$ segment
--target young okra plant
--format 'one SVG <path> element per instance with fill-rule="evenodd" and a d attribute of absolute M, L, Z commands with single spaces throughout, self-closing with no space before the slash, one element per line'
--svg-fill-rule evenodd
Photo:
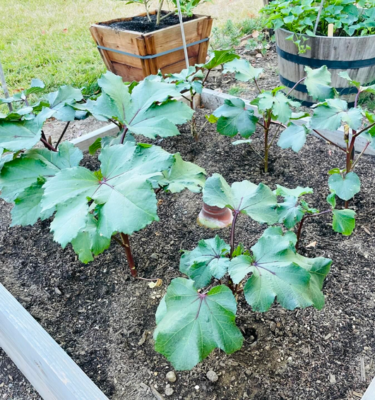
<path fill-rule="evenodd" d="M 233 215 L 229 244 L 218 236 L 211 239 L 201 240 L 193 251 L 184 251 L 180 261 L 180 271 L 189 278 L 177 278 L 172 281 L 156 312 L 155 349 L 166 357 L 178 371 L 191 369 L 205 358 L 217 347 L 229 354 L 241 349 L 244 340 L 241 332 L 235 323 L 238 296 L 242 295 L 255 312 L 266 312 L 276 300 L 281 306 L 289 310 L 313 306 L 319 310 L 324 306 L 323 283 L 330 269 L 331 260 L 326 258 L 309 258 L 299 255 L 296 250 L 297 236 L 292 232 L 283 232 L 281 227 L 270 227 L 265 230 L 257 243 L 248 251 L 243 244 L 236 243 L 236 224 L 240 215 L 245 215 L 261 223 L 273 224 L 278 222 L 280 216 L 277 210 L 277 196 L 264 184 L 255 185 L 249 181 L 237 182 L 229 186 L 221 175 L 215 174 L 206 181 L 203 193 L 203 199 L 206 205 L 231 208 Z"/>
<path fill-rule="evenodd" d="M 327 72 L 330 84 L 330 75 L 325 66 L 315 70 L 306 67 L 307 76 L 301 80 L 290 90 L 285 94 L 280 91 L 286 87 L 281 86 L 269 91 L 261 90 L 258 83 L 258 79 L 262 72 L 263 68 L 254 68 L 246 59 L 237 59 L 224 65 L 224 73 L 233 72 L 237 80 L 244 82 L 254 82 L 259 94 L 250 104 L 257 107 L 257 112 L 252 108 L 246 106 L 244 101 L 238 98 L 229 99 L 210 116 L 209 121 L 217 124 L 217 131 L 222 135 L 233 137 L 239 134 L 245 139 L 234 141 L 233 145 L 244 144 L 250 144 L 253 140 L 249 138 L 256 132 L 257 126 L 263 131 L 264 149 L 262 157 L 264 165 L 264 171 L 268 173 L 269 155 L 270 149 L 283 130 L 294 131 L 307 131 L 307 127 L 294 125 L 293 121 L 297 120 L 309 115 L 303 112 L 294 112 L 302 104 L 289 98 L 296 86 L 304 80 L 310 95 L 319 100 L 325 100 L 329 95 L 333 97 L 333 89 L 327 84 Z M 283 145 L 282 134 L 280 138 L 279 145 Z M 273 132 L 270 127 L 277 127 Z"/>
<path fill-rule="evenodd" d="M 350 236 L 355 227 L 355 212 L 352 210 L 346 210 L 336 209 L 336 196 L 334 192 L 327 196 L 327 201 L 330 207 L 326 210 L 322 211 L 310 207 L 308 203 L 300 197 L 313 193 L 313 189 L 306 187 L 305 188 L 299 187 L 292 189 L 277 185 L 277 189 L 273 192 L 284 199 L 282 203 L 278 203 L 276 208 L 279 218 L 278 222 L 282 224 L 289 230 L 296 228 L 296 249 L 298 249 L 302 233 L 302 229 L 306 220 L 324 215 L 329 215 L 332 219 L 332 227 L 334 231 L 340 233 L 345 236 Z"/>
<path fill-rule="evenodd" d="M 62 99 L 65 89 L 49 97 L 52 108 L 43 107 L 36 116 L 30 115 L 25 120 L 18 116 L 0 120 L 0 146 L 5 150 L 0 175 L 1 198 L 15 205 L 12 210 L 12 225 L 33 225 L 40 219 L 53 218 L 50 227 L 56 241 L 64 248 L 70 243 L 82 262 L 87 263 L 109 247 L 112 239 L 119 241 L 124 248 L 132 275 L 137 276 L 128 236 L 158 219 L 156 191 L 180 192 L 186 188 L 194 192 L 199 192 L 205 181 L 205 171 L 197 165 L 183 161 L 179 154 L 170 154 L 159 147 L 146 144 L 137 144 L 129 132 L 142 133 L 146 136 L 162 132 L 161 126 L 172 135 L 177 131 L 176 123 L 191 116 L 189 106 L 169 100 L 176 92 L 174 85 L 163 83 L 141 83 L 131 91 L 117 76 L 107 73 L 99 81 L 104 93 L 95 101 L 90 101 L 86 104 L 73 103 L 66 105 Z M 92 171 L 79 165 L 83 157 L 83 153 L 70 142 L 62 142 L 56 150 L 52 145 L 44 149 L 32 148 L 42 137 L 42 126 L 47 116 L 56 115 L 65 116 L 76 113 L 83 113 L 90 110 L 101 119 L 112 119 L 122 126 L 118 138 L 104 138 L 98 147 L 102 147 L 99 159 L 101 166 L 97 171 Z M 141 87 L 148 89 L 147 95 L 138 91 Z"/>
<path fill-rule="evenodd" d="M 359 105 L 359 101 L 361 93 L 375 93 L 375 85 L 363 86 L 358 82 L 351 79 L 347 72 L 341 72 L 339 76 L 348 80 L 351 85 L 357 88 L 357 93 L 353 107 L 352 107 L 344 100 L 338 97 L 325 99 L 313 107 L 314 111 L 313 115 L 309 123 L 299 126 L 292 124 L 281 134 L 278 145 L 283 148 L 291 147 L 295 151 L 299 151 L 303 146 L 306 140 L 306 133 L 312 131 L 340 150 L 343 154 L 343 165 L 329 171 L 330 176 L 328 182 L 330 190 L 336 194 L 339 198 L 345 201 L 345 207 L 347 210 L 349 204 L 349 200 L 360 191 L 360 180 L 354 170 L 358 163 L 369 147 L 375 149 L 375 115 L 368 111 L 362 109 Z M 336 131 L 340 129 L 342 130 L 344 146 L 338 144 L 333 142 L 323 135 L 325 130 Z M 366 141 L 362 151 L 358 156 L 355 156 L 355 146 L 358 138 L 362 138 Z M 330 83 L 330 73 L 326 71 L 327 78 L 326 83 Z"/>
<path fill-rule="evenodd" d="M 195 111 L 195 99 L 197 94 L 201 94 L 204 86 L 206 85 L 208 77 L 212 70 L 221 66 L 226 63 L 238 58 L 240 57 L 230 50 L 221 50 L 219 51 L 213 51 L 209 60 L 206 64 L 198 64 L 182 70 L 180 73 L 169 74 L 164 78 L 160 71 L 158 75 L 150 76 L 146 80 L 172 83 L 176 85 L 176 89 L 180 92 L 182 97 L 189 103 L 191 109 Z M 195 120 L 194 114 L 191 120 L 191 128 L 192 136 L 198 141 L 200 132 L 202 131 L 203 127 L 198 131 Z"/>

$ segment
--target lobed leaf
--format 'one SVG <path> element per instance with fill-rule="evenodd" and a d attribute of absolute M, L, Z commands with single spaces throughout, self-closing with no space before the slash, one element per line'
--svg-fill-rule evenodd
<path fill-rule="evenodd" d="M 211 70 L 223 64 L 228 63 L 236 59 L 237 59 L 241 58 L 231 50 L 214 50 L 210 59 L 207 63 L 203 65 L 203 69 L 204 68 L 208 70 Z"/>
<path fill-rule="evenodd" d="M 235 325 L 236 301 L 230 289 L 223 285 L 215 287 L 206 294 L 200 294 L 194 287 L 194 281 L 177 278 L 171 282 L 164 299 L 161 303 L 157 312 L 157 326 L 154 333 L 155 345 L 155 350 L 164 355 L 172 364 L 176 370 L 189 370 L 209 355 L 214 348 L 219 348 L 229 354 L 233 353 L 242 347 L 243 339 L 241 332 Z"/>
<path fill-rule="evenodd" d="M 213 176 L 207 179 L 203 192 L 203 200 L 206 204 L 223 208 L 228 207 L 236 212 L 245 214 L 260 223 L 265 223 L 272 224 L 278 222 L 278 216 L 276 210 L 277 202 L 276 195 L 264 184 L 255 185 L 249 181 L 236 182 L 230 187 L 223 177 L 219 174 L 213 174 Z"/>
<path fill-rule="evenodd" d="M 254 68 L 247 60 L 243 59 L 236 59 L 224 65 L 223 74 L 230 72 L 235 73 L 235 78 L 240 81 L 247 82 L 251 80 L 259 78 L 260 74 L 263 72 L 263 68 Z"/>
<path fill-rule="evenodd" d="M 329 187 L 338 197 L 345 201 L 349 200 L 356 194 L 360 191 L 360 181 L 358 176 L 355 172 L 350 172 L 343 177 L 341 174 L 334 174 L 330 176 L 328 181 Z"/>
<path fill-rule="evenodd" d="M 298 152 L 302 149 L 306 141 L 307 133 L 308 133 L 307 128 L 303 125 L 296 125 L 292 123 L 281 133 L 278 142 L 278 146 L 284 149 L 291 148 L 293 151 Z"/>
<path fill-rule="evenodd" d="M 328 70 L 326 66 L 323 66 L 318 69 L 314 69 L 314 70 L 307 66 L 305 66 L 306 78 L 304 82 L 307 88 L 309 95 L 315 99 L 319 101 L 323 101 L 333 98 L 335 93 L 334 90 L 331 86 L 331 74 Z"/>

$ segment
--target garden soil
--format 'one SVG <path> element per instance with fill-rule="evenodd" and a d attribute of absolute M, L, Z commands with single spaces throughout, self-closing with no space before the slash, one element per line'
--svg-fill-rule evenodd
<path fill-rule="evenodd" d="M 361 180 L 361 191 L 349 205 L 358 213 L 355 232 L 348 238 L 332 231 L 330 216 L 324 216 L 306 221 L 300 248 L 301 255 L 330 257 L 334 261 L 323 288 L 327 303 L 321 311 L 311 309 L 287 311 L 275 304 L 268 313 L 254 313 L 240 295 L 238 303 L 237 323 L 245 337 L 243 349 L 229 356 L 216 348 L 210 356 L 191 371 L 176 371 L 177 382 L 168 382 L 165 375 L 174 369 L 166 359 L 154 351 L 152 333 L 155 328 L 155 311 L 171 280 L 182 275 L 178 269 L 181 249 L 194 249 L 200 239 L 210 238 L 217 234 L 229 241 L 229 227 L 215 232 L 197 225 L 196 220 L 202 205 L 202 195 L 185 191 L 179 194 L 158 193 L 158 212 L 160 219 L 130 238 L 140 277 L 162 278 L 162 287 L 151 289 L 145 281 L 132 279 L 122 249 L 114 240 L 110 248 L 88 265 L 81 264 L 69 244 L 65 250 L 52 240 L 48 220 L 31 227 L 9 227 L 10 207 L 1 201 L 0 220 L 0 281 L 60 345 L 109 398 L 114 400 L 191 399 L 214 400 L 359 400 L 375 374 L 375 271 L 374 267 L 375 205 L 374 171 L 375 158 L 364 155 L 356 170 Z M 213 125 L 205 124 L 205 115 L 210 111 L 202 108 L 197 115 L 197 125 L 202 129 L 198 143 L 192 138 L 189 125 L 181 126 L 181 136 L 147 142 L 159 145 L 169 152 L 180 152 L 185 160 L 194 162 L 207 170 L 208 176 L 216 172 L 221 174 L 231 183 L 247 179 L 257 184 L 262 182 L 275 189 L 277 184 L 289 187 L 310 186 L 315 193 L 305 196 L 310 205 L 323 211 L 328 208 L 325 198 L 328 194 L 327 171 L 335 167 L 344 167 L 344 161 L 339 150 L 311 136 L 299 154 L 273 146 L 270 157 L 270 173 L 264 174 L 258 153 L 263 153 L 260 131 L 254 135 L 253 150 L 247 145 L 233 146 L 231 138 L 218 135 Z M 34 400 L 40 398 L 5 354 L 0 352 L 0 399 Z M 239 218 L 237 240 L 251 248 L 266 228 L 243 215 Z M 99 168 L 97 158 L 86 155 L 82 164 L 91 169 Z M 207 378 L 207 371 L 214 371 L 219 377 L 215 383 Z"/>

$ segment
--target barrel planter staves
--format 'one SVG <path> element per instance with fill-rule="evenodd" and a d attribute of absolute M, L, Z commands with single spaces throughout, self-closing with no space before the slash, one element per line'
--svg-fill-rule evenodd
<path fill-rule="evenodd" d="M 306 75 L 304 69 L 306 65 L 314 69 L 326 65 L 332 75 L 332 84 L 344 99 L 350 103 L 354 102 L 357 91 L 355 87 L 350 87 L 347 80 L 342 78 L 338 74 L 342 71 L 347 71 L 350 77 L 364 85 L 372 83 L 375 79 L 375 35 L 356 37 L 335 37 L 319 36 L 311 37 L 304 35 L 307 40 L 303 43 L 311 47 L 311 49 L 302 54 L 298 54 L 298 47 L 291 41 L 285 39 L 293 34 L 293 33 L 284 29 L 278 29 L 276 32 L 276 47 L 278 55 L 278 61 L 280 78 L 281 84 L 289 88 L 293 87 L 296 83 Z M 307 106 L 314 104 L 314 99 L 308 96 L 305 84 L 299 84 L 291 95 Z"/>
<path fill-rule="evenodd" d="M 116 22 L 133 19 L 131 18 L 123 18 L 91 25 L 90 31 L 96 43 L 107 69 L 122 77 L 124 81 L 139 81 L 151 74 L 157 74 L 160 69 L 163 74 L 172 73 L 177 73 L 186 68 L 186 64 L 181 34 L 181 29 L 179 24 L 148 33 L 143 33 L 131 31 L 116 30 L 106 25 Z M 209 39 L 212 25 L 212 17 L 200 15 L 194 15 L 194 19 L 184 22 L 184 29 L 190 66 L 199 63 L 204 63 L 206 59 Z M 141 14 L 137 16 L 144 16 L 147 14 Z"/>

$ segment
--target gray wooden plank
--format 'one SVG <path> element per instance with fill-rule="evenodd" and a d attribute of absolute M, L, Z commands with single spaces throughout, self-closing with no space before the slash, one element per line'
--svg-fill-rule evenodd
<path fill-rule="evenodd" d="M 374 400 L 375 398 L 375 378 L 374 378 L 371 383 L 370 385 L 364 394 L 361 400 Z"/>
<path fill-rule="evenodd" d="M 45 400 L 109 400 L 74 362 L 8 291 L 0 283 L 0 345 L 34 387 Z"/>
<path fill-rule="evenodd" d="M 94 143 L 97 138 L 99 138 L 107 136 L 113 136 L 119 132 L 119 130 L 118 126 L 113 123 L 111 123 L 107 126 L 105 126 L 89 133 L 75 139 L 71 140 L 71 144 L 72 143 L 83 151 L 87 151 L 90 145 Z"/>

